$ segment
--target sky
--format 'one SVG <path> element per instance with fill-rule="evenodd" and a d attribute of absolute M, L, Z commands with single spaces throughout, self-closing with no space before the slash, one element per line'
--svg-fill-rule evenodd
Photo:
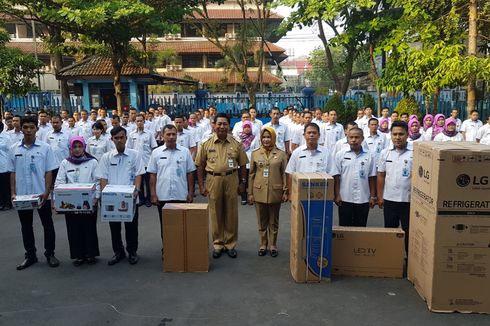
<path fill-rule="evenodd" d="M 299 27 L 295 27 L 294 29 L 287 33 L 285 37 L 284 37 L 275 44 L 286 50 L 286 54 L 291 58 L 303 57 L 307 57 L 311 51 L 317 47 L 321 47 L 322 45 L 321 41 L 318 37 L 318 30 L 314 28 L 305 27 L 301 29 Z M 274 10 L 274 11 L 287 18 L 292 10 L 290 7 L 280 6 Z"/>

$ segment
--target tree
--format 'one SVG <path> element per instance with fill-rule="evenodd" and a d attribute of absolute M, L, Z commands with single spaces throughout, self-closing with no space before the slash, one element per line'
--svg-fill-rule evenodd
<path fill-rule="evenodd" d="M 224 58 L 222 62 L 228 73 L 232 73 L 238 75 L 243 82 L 243 86 L 247 92 L 251 105 L 255 106 L 255 95 L 257 91 L 263 87 L 263 69 L 265 62 L 266 41 L 272 32 L 269 28 L 269 19 L 271 15 L 270 1 L 262 0 L 236 0 L 236 3 L 241 10 L 242 16 L 239 27 L 233 40 L 229 40 L 223 37 L 226 32 L 220 28 L 219 23 L 211 18 L 209 13 L 208 6 L 209 1 L 200 1 L 200 6 L 190 17 L 190 21 L 196 29 L 221 51 Z M 249 69 L 253 64 L 257 67 L 257 77 L 254 81 L 250 78 Z"/>
<path fill-rule="evenodd" d="M 35 59 L 32 55 L 26 54 L 17 49 L 5 47 L 9 40 L 9 35 L 4 29 L 0 28 L 0 109 L 2 117 L 3 115 L 3 105 L 4 99 L 14 95 L 24 95 L 28 92 L 36 89 L 36 87 L 32 80 L 37 75 L 38 71 L 42 66 L 41 62 Z"/>
<path fill-rule="evenodd" d="M 132 39 L 138 39 L 142 42 L 143 50 L 145 50 L 146 35 L 174 31 L 177 24 L 185 14 L 190 13 L 193 7 L 197 4 L 198 0 L 59 0 L 43 1 L 29 0 L 27 1 L 6 1 L 12 5 L 22 5 L 27 7 L 32 14 L 33 19 L 38 20 L 51 27 L 70 33 L 74 39 L 82 40 L 86 42 L 100 44 L 106 54 L 110 56 L 113 70 L 114 85 L 118 112 L 122 109 L 121 88 L 121 69 L 134 49 L 131 44 Z"/>

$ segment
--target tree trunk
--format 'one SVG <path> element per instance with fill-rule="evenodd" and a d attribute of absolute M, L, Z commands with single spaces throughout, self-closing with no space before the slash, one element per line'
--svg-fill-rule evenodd
<path fill-rule="evenodd" d="M 117 56 L 113 55 L 111 59 L 112 61 L 113 75 L 114 73 L 113 80 L 115 94 L 117 106 L 117 110 L 119 115 L 122 115 L 122 96 L 121 77 L 122 65 L 121 61 Z M 111 108 L 106 108 L 109 109 L 113 109 Z"/>
<path fill-rule="evenodd" d="M 345 73 L 344 78 L 342 82 L 342 87 L 341 91 L 342 95 L 346 95 L 347 92 L 349 88 L 353 67 L 355 53 L 356 52 L 351 49 L 347 49 L 347 55 L 345 65 Z"/>
<path fill-rule="evenodd" d="M 65 39 L 63 37 L 59 28 L 52 27 L 48 27 L 50 35 L 50 42 L 54 47 L 54 51 L 51 52 L 51 57 L 53 64 L 53 66 L 55 77 L 59 72 L 64 66 L 63 61 L 63 56 L 61 52 L 58 48 L 60 44 L 64 43 Z M 70 96 L 68 84 L 67 80 L 60 80 L 59 83 L 60 87 L 61 101 L 61 110 L 67 110 L 72 111 L 70 100 Z"/>
<path fill-rule="evenodd" d="M 333 80 L 335 89 L 337 93 L 342 93 L 342 85 L 340 80 L 335 70 L 335 66 L 333 60 L 332 54 L 329 47 L 328 41 L 327 41 L 323 27 L 323 22 L 321 18 L 318 18 L 317 23 L 318 23 L 319 33 L 319 37 L 321 40 L 325 51 L 326 57 L 326 65 L 332 79 Z"/>
<path fill-rule="evenodd" d="M 478 32 L 477 27 L 477 0 L 469 0 L 469 18 L 468 41 L 468 56 L 476 56 L 477 52 L 477 36 Z M 476 93 L 476 84 L 474 75 L 470 75 L 468 80 L 467 89 L 467 113 L 469 117 L 471 111 L 475 109 Z"/>
<path fill-rule="evenodd" d="M 433 106 L 433 110 L 434 114 L 437 114 L 438 112 L 438 104 L 439 96 L 440 92 L 439 89 L 436 89 L 434 93 L 432 95 Z"/>
<path fill-rule="evenodd" d="M 376 88 L 377 98 L 377 116 L 379 117 L 381 114 L 382 103 L 381 94 L 381 90 L 377 85 L 378 76 L 375 62 L 374 57 L 374 44 L 370 43 L 369 48 L 370 73 L 370 77 L 371 81 L 375 87 Z"/>

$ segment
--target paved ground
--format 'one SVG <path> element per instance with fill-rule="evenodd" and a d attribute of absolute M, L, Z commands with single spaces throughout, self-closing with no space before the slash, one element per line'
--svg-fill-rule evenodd
<path fill-rule="evenodd" d="M 63 263 L 56 269 L 49 268 L 43 260 L 25 271 L 16 271 L 15 266 L 24 258 L 19 224 L 15 211 L 1 212 L 2 227 L 0 231 L 1 246 L 0 257 L 0 325 L 148 325 L 152 326 L 177 325 L 430 325 L 490 325 L 490 315 L 438 314 L 430 313 L 410 283 L 405 279 L 387 279 L 338 277 L 328 284 L 295 284 L 290 275 L 289 266 L 289 204 L 282 207 L 279 241 L 280 255 L 276 258 L 257 256 L 257 240 L 254 208 L 240 205 L 240 236 L 237 259 L 233 260 L 226 256 L 211 261 L 211 272 L 197 274 L 163 273 L 160 258 L 160 243 L 156 208 L 142 208 L 140 212 L 140 262 L 132 267 L 125 261 L 113 267 L 106 266 L 111 255 L 109 226 L 99 223 L 100 263 L 94 266 L 75 267 L 70 263 L 64 218 L 60 215 L 54 216 L 57 234 L 57 256 Z M 372 210 L 368 224 L 379 227 L 382 223 L 380 210 Z M 38 251 L 42 253 L 42 229 L 37 216 L 35 226 Z"/>

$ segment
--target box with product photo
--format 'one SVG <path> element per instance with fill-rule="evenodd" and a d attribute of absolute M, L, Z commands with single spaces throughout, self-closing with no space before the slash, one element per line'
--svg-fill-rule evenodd
<path fill-rule="evenodd" d="M 16 195 L 15 199 L 13 201 L 13 206 L 15 210 L 27 210 L 36 209 L 34 208 L 38 209 L 41 202 L 40 194 L 35 194 L 31 195 Z"/>
<path fill-rule="evenodd" d="M 163 244 L 164 252 L 163 267 L 165 272 L 207 272 L 209 269 L 209 223 L 208 204 L 201 204 L 169 203 L 164 206 L 162 211 L 163 221 L 162 225 L 163 229 Z"/>
<path fill-rule="evenodd" d="M 61 184 L 54 188 L 54 202 L 55 210 L 60 213 L 69 212 L 93 212 L 94 209 L 93 204 L 96 194 L 96 186 L 94 182 L 90 184 Z"/>
<path fill-rule="evenodd" d="M 290 264 L 291 273 L 294 280 L 299 283 L 330 281 L 332 267 L 331 262 L 331 250 L 333 211 L 333 178 L 325 173 L 292 173 L 291 203 L 291 231 Z"/>
<path fill-rule="evenodd" d="M 133 219 L 136 206 L 136 202 L 133 196 L 135 189 L 135 185 L 114 185 L 108 184 L 101 193 L 101 222 L 131 222 Z"/>
<path fill-rule="evenodd" d="M 399 228 L 352 227 L 347 227 L 333 226 L 332 253 L 332 274 L 337 275 L 379 277 L 384 277 L 403 278 L 403 272 L 405 249 L 404 241 L 405 237 L 404 231 Z"/>
<path fill-rule="evenodd" d="M 408 278 L 414 285 L 418 293 L 426 301 L 430 311 L 441 312 L 468 312 L 490 313 L 490 146 L 468 143 L 421 143 L 414 143 L 414 174 L 412 182 L 408 268 Z"/>

